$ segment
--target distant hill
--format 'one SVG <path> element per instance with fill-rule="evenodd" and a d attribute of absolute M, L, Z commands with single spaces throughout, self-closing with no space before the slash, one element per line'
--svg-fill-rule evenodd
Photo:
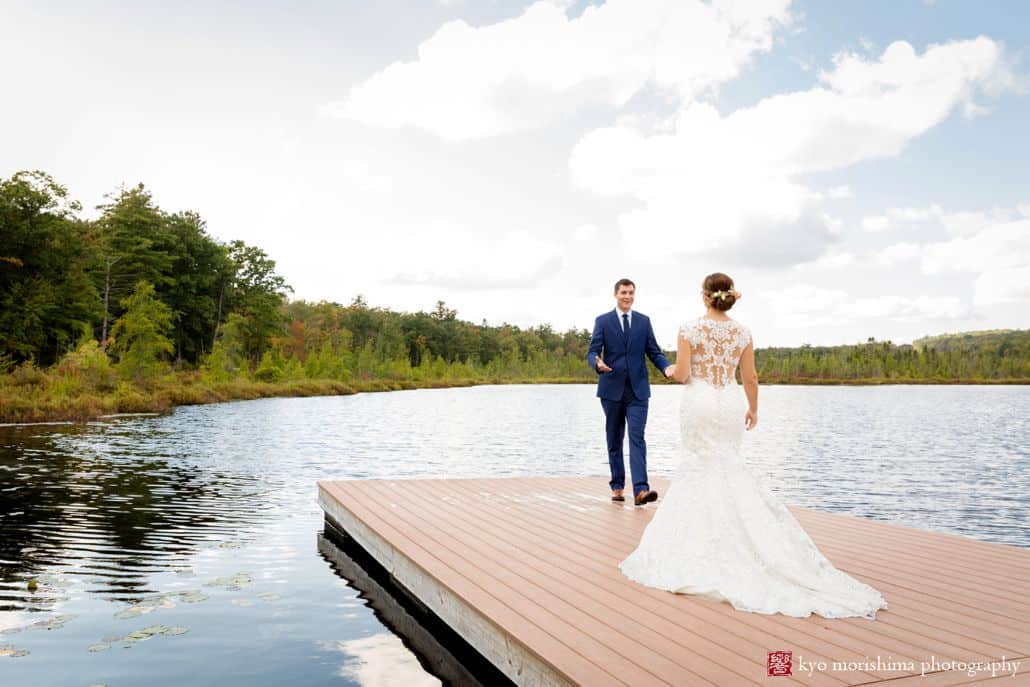
<path fill-rule="evenodd" d="M 983 331 L 953 333 L 924 337 L 910 345 L 870 340 L 863 344 L 813 347 L 806 345 L 794 348 L 766 348 L 756 350 L 756 364 L 763 382 L 783 383 L 1030 383 L 1030 330 L 987 330 Z"/>
<path fill-rule="evenodd" d="M 914 341 L 912 346 L 919 350 L 933 348 L 938 351 L 974 348 L 993 350 L 1012 347 L 1022 347 L 1025 352 L 1030 342 L 1030 330 L 997 329 L 999 330 L 985 330 L 969 332 L 949 333 L 923 337 Z"/>

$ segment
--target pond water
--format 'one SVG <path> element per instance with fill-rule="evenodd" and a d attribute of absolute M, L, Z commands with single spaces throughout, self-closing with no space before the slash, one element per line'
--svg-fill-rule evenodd
<path fill-rule="evenodd" d="M 180 408 L 166 416 L 110 418 L 96 423 L 0 427 L 0 685 L 255 685 L 440 685 L 442 673 L 427 655 L 399 636 L 351 567 L 322 546 L 323 516 L 315 501 L 318 479 L 552 475 L 607 475 L 602 412 L 592 386 L 527 385 L 428 390 L 299 399 L 272 399 Z M 1030 548 L 1030 386 L 801 387 L 775 386 L 761 389 L 760 425 L 745 441 L 748 462 L 789 503 Z M 670 475 L 678 460 L 678 389 L 671 385 L 654 388 L 647 434 L 651 474 Z"/>

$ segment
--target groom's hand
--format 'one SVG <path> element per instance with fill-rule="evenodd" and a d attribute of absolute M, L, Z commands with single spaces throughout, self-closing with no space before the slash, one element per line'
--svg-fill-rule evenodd
<path fill-rule="evenodd" d="M 606 364 L 604 362 L 599 354 L 596 358 L 596 368 L 599 373 L 609 372 L 613 370 Z"/>
<path fill-rule="evenodd" d="M 665 378 L 673 378 L 676 368 L 674 364 L 667 366 L 664 371 Z"/>

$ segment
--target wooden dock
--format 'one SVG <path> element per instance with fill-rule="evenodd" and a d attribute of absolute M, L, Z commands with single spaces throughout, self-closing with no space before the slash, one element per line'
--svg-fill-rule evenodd
<path fill-rule="evenodd" d="M 636 545 L 657 504 L 639 507 L 611 504 L 604 477 L 325 481 L 319 482 L 319 501 L 328 521 L 359 543 L 400 584 L 514 682 L 521 685 L 771 685 L 934 687 L 974 684 L 980 687 L 1030 685 L 1030 550 L 791 506 L 791 510 L 826 556 L 839 568 L 880 590 L 889 604 L 875 619 L 794 618 L 736 611 L 728 604 L 646 588 L 625 578 L 616 566 Z M 769 653 L 791 651 L 791 675 L 769 675 Z M 664 492 L 665 480 L 653 480 L 652 487 Z M 986 662 L 1008 663 L 991 669 Z"/>

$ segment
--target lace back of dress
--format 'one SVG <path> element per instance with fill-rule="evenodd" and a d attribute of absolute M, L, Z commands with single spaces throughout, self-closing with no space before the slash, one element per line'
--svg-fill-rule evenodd
<path fill-rule="evenodd" d="M 729 384 L 736 384 L 735 371 L 743 352 L 751 341 L 750 331 L 745 326 L 734 320 L 721 321 L 702 318 L 681 326 L 680 335 L 689 340 L 691 351 L 691 378 L 703 380 L 716 387 L 723 387 Z"/>

